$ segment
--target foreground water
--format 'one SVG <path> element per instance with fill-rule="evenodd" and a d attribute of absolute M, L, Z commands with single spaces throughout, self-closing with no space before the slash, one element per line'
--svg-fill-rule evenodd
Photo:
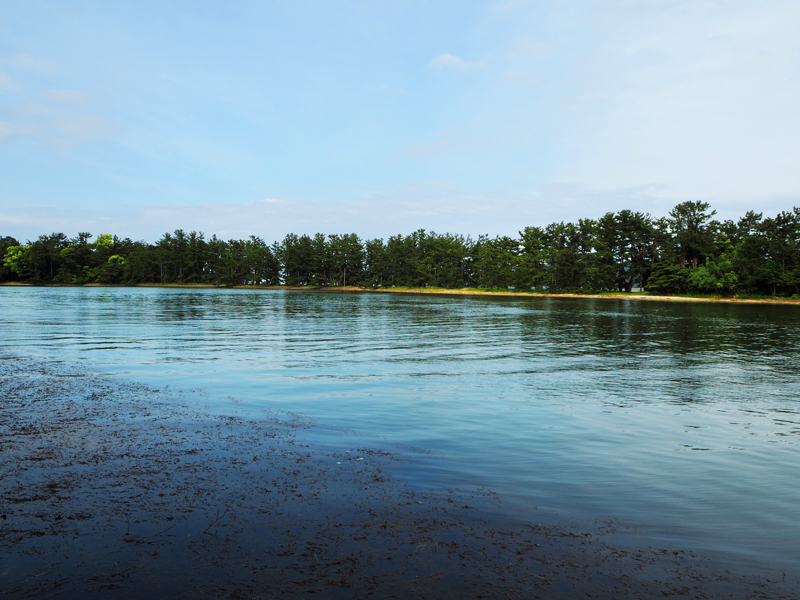
<path fill-rule="evenodd" d="M 256 415 L 265 408 L 298 412 L 323 424 L 429 450 L 428 469 L 422 474 L 432 486 L 486 486 L 504 495 L 522 518 L 539 519 L 542 509 L 578 519 L 608 518 L 635 543 L 684 548 L 798 574 L 800 527 L 800 346 L 800 310 L 793 306 L 645 303 L 616 300 L 529 299 L 272 291 L 0 287 L 0 340 L 20 355 L 75 362 L 154 385 L 196 390 L 193 397 L 217 412 Z"/>

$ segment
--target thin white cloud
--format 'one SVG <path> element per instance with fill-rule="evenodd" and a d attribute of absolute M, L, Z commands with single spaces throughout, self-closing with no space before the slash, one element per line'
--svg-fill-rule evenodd
<path fill-rule="evenodd" d="M 70 148 L 89 140 L 105 136 L 113 132 L 113 127 L 106 119 L 92 115 L 64 115 L 41 122 L 16 122 L 18 123 L 0 121 L 0 141 L 10 141 L 16 138 L 26 138 L 35 140 L 48 146 L 53 146 L 63 148 Z"/>
<path fill-rule="evenodd" d="M 3 72 L 0 72 L 0 93 L 14 90 L 17 86 L 13 79 L 7 74 Z"/>
<path fill-rule="evenodd" d="M 72 90 L 46 90 L 41 94 L 40 99 L 25 102 L 12 108 L 4 109 L 3 114 L 17 119 L 21 119 L 63 114 L 65 109 L 74 108 L 82 108 L 86 106 L 87 97 L 85 93 Z"/>
<path fill-rule="evenodd" d="M 57 105 L 51 104 L 41 101 L 33 101 L 24 103 L 3 111 L 4 116 L 16 119 L 22 119 L 56 115 L 61 114 L 62 110 Z"/>
<path fill-rule="evenodd" d="M 505 12 L 512 11 L 519 9 L 530 4 L 532 0 L 503 0 L 494 6 L 494 10 L 501 12 Z"/>
<path fill-rule="evenodd" d="M 263 199 L 256 200 L 246 204 L 251 206 L 264 205 L 272 205 L 277 204 L 286 203 L 286 201 L 282 199 L 272 198 L 265 198 Z"/>
<path fill-rule="evenodd" d="M 41 127 L 31 124 L 7 123 L 9 122 L 0 121 L 0 141 L 10 139 L 16 137 L 22 137 L 26 136 L 37 137 L 41 136 L 43 132 Z"/>
<path fill-rule="evenodd" d="M 85 93 L 72 90 L 46 90 L 43 94 L 44 99 L 49 102 L 79 107 L 85 106 L 87 97 Z"/>
<path fill-rule="evenodd" d="M 517 39 L 513 45 L 513 49 L 508 53 L 508 58 L 515 59 L 530 59 L 542 57 L 552 52 L 552 46 L 545 42 L 528 37 Z"/>
<path fill-rule="evenodd" d="M 691 0 L 624 0 L 619 2 L 607 2 L 601 4 L 602 10 L 610 14 L 615 14 L 621 16 L 631 16 L 636 17 L 658 15 L 675 11 L 683 11 L 690 5 L 695 3 Z"/>
<path fill-rule="evenodd" d="M 114 129 L 108 120 L 99 116 L 78 110 L 86 106 L 86 94 L 80 91 L 59 89 L 51 89 L 42 92 L 39 99 L 5 109 L 1 115 L 4 119 L 0 124 L 0 142 L 7 142 L 16 139 L 27 139 L 37 141 L 45 146 L 69 148 L 91 139 L 99 138 L 110 134 Z M 0 76 L 0 91 L 4 80 Z"/>
<path fill-rule="evenodd" d="M 423 143 L 417 144 L 408 148 L 402 152 L 402 155 L 407 158 L 417 159 L 428 155 L 442 153 L 448 148 L 448 144 L 444 140 L 440 139 L 432 143 Z"/>
<path fill-rule="evenodd" d="M 387 84 L 381 84 L 379 85 L 375 85 L 369 86 L 369 90 L 375 92 L 393 95 L 407 95 L 407 90 L 402 87 L 397 87 Z"/>
<path fill-rule="evenodd" d="M 27 222 L 24 218 L 16 216 L 10 215 L 0 214 L 0 223 L 6 223 L 19 224 Z"/>
<path fill-rule="evenodd" d="M 466 61 L 452 54 L 447 53 L 445 54 L 441 54 L 431 61 L 430 66 L 437 69 L 449 69 L 466 70 L 474 68 L 480 68 L 485 66 L 485 61 L 476 61 L 472 62 Z"/>
<path fill-rule="evenodd" d="M 702 199 L 712 202 L 753 198 L 752 208 L 759 210 L 770 198 L 798 196 L 799 188 L 796 165 L 800 159 L 800 120 L 796 108 L 800 99 L 796 62 L 800 45 L 796 33 L 800 19 L 800 5 L 793 3 L 767 3 L 756 5 L 733 2 L 726 10 L 704 3 L 652 3 L 664 12 L 638 11 L 650 3 L 628 2 L 629 13 L 592 14 L 599 26 L 619 33 L 606 39 L 603 47 L 574 67 L 592 75 L 581 83 L 582 108 L 560 133 L 566 159 L 555 172 L 558 177 L 598 188 L 613 188 L 621 183 L 660 182 L 668 186 L 673 198 Z"/>
<path fill-rule="evenodd" d="M 627 209 L 646 210 L 656 217 L 664 216 L 679 201 L 691 198 L 674 199 L 667 189 L 656 185 L 611 189 L 594 189 L 579 185 L 553 184 L 525 193 L 497 190 L 469 190 L 447 182 L 417 182 L 378 194 L 334 202 L 320 202 L 268 198 L 254 201 L 163 206 L 116 206 L 101 210 L 82 209 L 74 206 L 42 205 L 10 199 L 0 202 L 0 235 L 10 235 L 20 240 L 34 239 L 43 232 L 58 231 L 73 235 L 79 231 L 104 232 L 154 242 L 166 232 L 180 228 L 186 231 L 203 231 L 207 236 L 240 239 L 256 234 L 268 241 L 281 240 L 289 233 L 303 234 L 355 232 L 364 239 L 410 233 L 420 228 L 430 231 L 466 234 L 512 235 L 529 225 L 541 226 L 560 221 L 574 222 L 581 218 L 597 218 L 606 212 Z M 740 201 L 712 201 L 712 207 L 718 210 L 718 219 L 738 218 L 754 206 L 744 198 Z M 759 203 L 758 208 L 768 214 L 790 209 L 797 199 L 773 197 Z"/>
<path fill-rule="evenodd" d="M 76 115 L 56 119 L 52 122 L 52 126 L 64 137 L 76 142 L 111 134 L 112 128 L 109 122 L 105 119 L 92 115 Z"/>
<path fill-rule="evenodd" d="M 523 85 L 530 85 L 535 83 L 538 81 L 534 76 L 527 72 L 522 70 L 509 70 L 501 72 L 499 76 L 501 80 L 509 83 Z"/>
<path fill-rule="evenodd" d="M 40 74 L 47 74 L 52 73 L 54 69 L 52 65 L 24 53 L 17 53 L 6 57 L 1 61 L 18 70 L 31 71 Z"/>

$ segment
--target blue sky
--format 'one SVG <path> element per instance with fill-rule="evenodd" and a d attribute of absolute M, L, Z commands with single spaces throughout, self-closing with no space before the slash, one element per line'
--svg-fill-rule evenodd
<path fill-rule="evenodd" d="M 514 234 L 524 226 L 589 217 L 628 207 L 661 216 L 679 201 L 701 199 L 710 202 L 722 218 L 736 218 L 749 208 L 772 214 L 800 204 L 800 4 L 795 1 L 618 0 L 450 2 L 395 1 L 189 2 L 46 2 L 30 0 L 0 5 L 0 234 L 26 239 L 51 231 L 105 233 L 153 240 L 178 227 L 228 237 L 259 235 L 271 241 L 288 233 L 355 232 L 366 238 L 423 229 L 473 234 Z"/>

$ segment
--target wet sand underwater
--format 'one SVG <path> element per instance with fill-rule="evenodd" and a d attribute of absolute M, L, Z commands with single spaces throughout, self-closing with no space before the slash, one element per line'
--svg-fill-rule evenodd
<path fill-rule="evenodd" d="M 550 598 L 795 598 L 795 585 L 777 573 L 747 572 L 680 548 L 622 548 L 610 541 L 614 524 L 603 522 L 537 524 L 535 510 L 527 522 L 504 513 L 503 499 L 486 489 L 438 489 L 434 482 L 422 484 L 401 474 L 414 469 L 416 455 L 377 440 L 339 433 L 318 435 L 318 425 L 285 413 L 267 413 L 259 420 L 209 414 L 170 390 L 158 390 L 123 379 L 93 374 L 75 366 L 5 355 L 0 362 L 0 596 L 11 598 Z"/>

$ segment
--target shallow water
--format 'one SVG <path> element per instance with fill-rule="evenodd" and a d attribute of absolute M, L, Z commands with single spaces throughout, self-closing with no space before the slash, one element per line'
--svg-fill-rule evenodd
<path fill-rule="evenodd" d="M 18 354 L 73 362 L 154 385 L 196 390 L 193 397 L 216 412 L 250 415 L 267 408 L 298 412 L 321 423 L 429 450 L 430 470 L 423 474 L 432 486 L 486 486 L 502 494 L 521 518 L 539 519 L 536 506 L 578 519 L 613 518 L 635 543 L 657 547 L 676 547 L 729 557 L 731 563 L 761 564 L 798 575 L 800 526 L 800 309 L 794 306 L 635 302 L 616 300 L 480 297 L 285 291 L 0 287 L 0 341 Z"/>

